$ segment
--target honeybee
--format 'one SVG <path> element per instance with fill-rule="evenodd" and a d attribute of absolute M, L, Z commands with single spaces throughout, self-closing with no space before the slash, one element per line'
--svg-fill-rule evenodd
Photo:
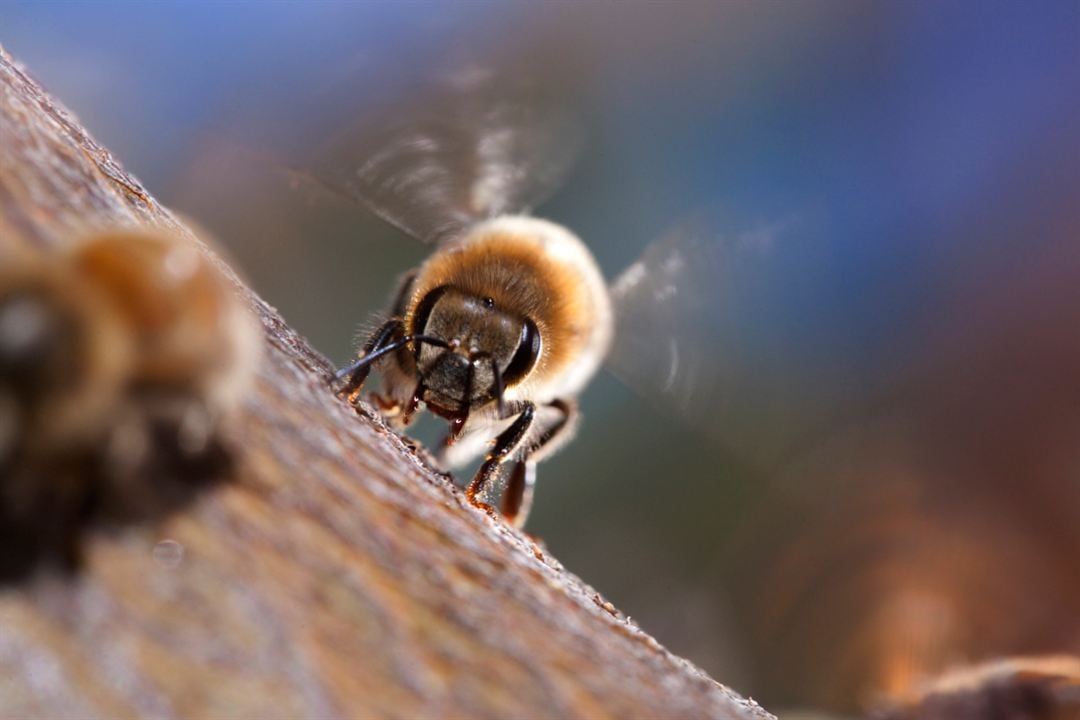
<path fill-rule="evenodd" d="M 740 423 L 740 394 L 717 400 L 761 366 L 733 348 L 717 356 L 712 332 L 731 330 L 700 315 L 717 307 L 720 320 L 738 316 L 742 280 L 731 268 L 766 266 L 774 260 L 778 239 L 798 223 L 728 223 L 726 233 L 711 225 L 684 225 L 650 248 L 608 287 L 589 249 L 571 230 L 528 213 L 561 185 L 582 142 L 564 83 L 546 84 L 527 73 L 501 73 L 469 66 L 437 81 L 423 103 L 341 132 L 311 154 L 300 174 L 351 198 L 410 235 L 435 246 L 433 254 L 400 282 L 387 319 L 364 343 L 358 358 L 335 375 L 338 391 L 356 404 L 374 365 L 383 370 L 383 388 L 369 397 L 395 427 L 406 428 L 422 408 L 448 420 L 451 426 L 437 453 L 445 466 L 460 467 L 483 453 L 483 460 L 465 491 L 469 500 L 483 508 L 496 480 L 505 484 L 500 510 L 514 525 L 523 526 L 531 504 L 536 464 L 570 441 L 580 420 L 576 397 L 605 362 L 630 385 L 663 399 L 689 421 L 717 415 L 731 426 Z M 754 391 L 770 395 L 767 384 L 757 384 Z"/>
<path fill-rule="evenodd" d="M 0 460 L 3 525 L 23 551 L 8 558 L 24 564 L 38 551 L 37 543 L 51 534 L 67 544 L 82 524 L 99 516 L 137 517 L 168 507 L 186 496 L 186 490 L 173 481 L 198 482 L 214 478 L 228 461 L 224 432 L 250 379 L 259 353 L 258 333 L 249 311 L 209 258 L 184 239 L 157 229 L 101 231 L 55 257 L 19 257 L 0 272 Z M 61 547 L 69 557 L 76 548 Z"/>
<path fill-rule="evenodd" d="M 574 128 L 556 113 L 531 103 L 534 86 L 511 87 L 474 68 L 449 78 L 448 90 L 431 113 L 402 123 L 391 121 L 366 150 L 350 145 L 355 139 L 347 136 L 323 151 L 336 162 L 344 156 L 352 166 L 320 175 L 322 180 L 358 199 L 392 223 L 436 247 L 431 257 L 401 280 L 386 321 L 368 338 L 358 359 L 335 374 L 340 392 L 356 403 L 374 364 L 381 366 L 383 388 L 370 396 L 393 426 L 406 428 L 421 408 L 450 421 L 439 455 L 441 462 L 453 468 L 468 463 L 490 446 L 465 492 L 472 503 L 490 509 L 486 499 L 500 482 L 505 484 L 500 510 L 511 523 L 523 526 L 531 506 L 536 464 L 571 439 L 579 422 L 576 397 L 602 364 L 613 334 L 613 314 L 604 278 L 586 245 L 565 227 L 524 214 L 525 209 L 560 182 L 570 160 L 565 151 L 550 152 L 555 146 L 574 144 Z"/>
<path fill-rule="evenodd" d="M 997 659 L 970 667 L 962 667 L 946 673 L 924 687 L 918 695 L 899 706 L 873 714 L 879 720 L 936 720 L 941 717 L 956 720 L 986 720 L 990 718 L 1029 718 L 1033 720 L 1075 720 L 1080 717 L 1080 658 L 1065 655 Z"/>
<path fill-rule="evenodd" d="M 511 521 L 522 525 L 528 513 L 535 481 L 535 463 L 570 439 L 577 422 L 576 396 L 599 368 L 610 343 L 613 326 L 610 302 L 600 270 L 580 239 L 558 224 L 526 216 L 501 216 L 478 224 L 446 243 L 403 282 L 390 319 L 368 341 L 359 360 L 337 373 L 345 392 L 354 402 L 373 363 L 385 357 L 384 394 L 377 396 L 378 405 L 400 425 L 407 427 L 419 405 L 451 422 L 442 458 L 453 466 L 469 461 L 493 435 L 495 441 L 465 493 L 475 503 L 505 463 L 512 463 L 501 511 Z"/>

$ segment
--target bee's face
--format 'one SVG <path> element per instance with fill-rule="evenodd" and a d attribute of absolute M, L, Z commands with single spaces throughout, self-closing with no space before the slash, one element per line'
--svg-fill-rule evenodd
<path fill-rule="evenodd" d="M 480 297 L 448 285 L 431 290 L 418 305 L 412 322 L 413 332 L 441 340 L 447 347 L 426 343 L 419 343 L 416 358 L 417 372 L 426 388 L 432 393 L 431 403 L 448 410 L 461 409 L 490 401 L 499 394 L 499 382 L 506 388 L 524 379 L 534 367 L 540 354 L 542 340 L 535 324 L 530 318 L 498 305 L 490 296 Z"/>

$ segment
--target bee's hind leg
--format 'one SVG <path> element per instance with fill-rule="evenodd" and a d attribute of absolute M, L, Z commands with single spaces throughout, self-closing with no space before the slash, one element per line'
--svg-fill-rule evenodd
<path fill-rule="evenodd" d="M 507 483 L 502 500 L 502 513 L 508 522 L 520 530 L 524 525 L 531 509 L 536 478 L 536 462 L 522 460 L 515 462 Z"/>

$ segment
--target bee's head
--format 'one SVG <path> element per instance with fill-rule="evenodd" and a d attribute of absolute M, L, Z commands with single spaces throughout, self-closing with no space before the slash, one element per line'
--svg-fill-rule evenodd
<path fill-rule="evenodd" d="M 479 297 L 450 286 L 442 286 L 431 291 L 417 304 L 411 328 L 413 333 L 442 341 L 416 343 L 415 350 L 417 371 L 434 404 L 450 410 L 459 410 L 501 399 L 503 389 L 521 382 L 534 369 L 541 352 L 541 336 L 532 320 L 499 305 L 490 297 Z"/>

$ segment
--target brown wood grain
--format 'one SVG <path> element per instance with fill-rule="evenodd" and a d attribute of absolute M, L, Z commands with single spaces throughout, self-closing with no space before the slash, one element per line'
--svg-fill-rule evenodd
<path fill-rule="evenodd" d="M 527 536 L 471 507 L 450 483 L 377 419 L 357 414 L 326 389 L 330 366 L 265 303 L 246 290 L 265 328 L 267 354 L 237 433 L 244 451 L 236 477 L 161 521 L 94 532 L 86 542 L 86 566 L 74 579 L 43 574 L 0 590 L 0 716 L 244 718 L 308 717 L 677 718 L 768 718 L 767 713 L 668 652 L 609 605 Z M 0 261 L 20 244 L 45 252 L 62 247 L 89 227 L 146 222 L 186 230 L 9 57 L 0 50 Z M 184 556 L 177 565 L 154 558 L 154 547 L 166 538 L 180 544 Z"/>

